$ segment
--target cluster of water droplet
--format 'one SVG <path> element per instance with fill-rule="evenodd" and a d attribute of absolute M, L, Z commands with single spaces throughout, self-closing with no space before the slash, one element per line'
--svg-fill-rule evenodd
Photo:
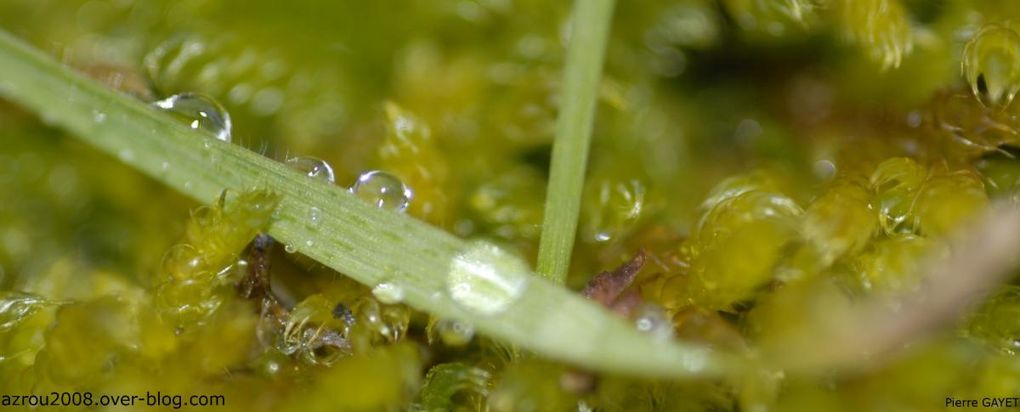
<path fill-rule="evenodd" d="M 376 170 L 371 170 L 361 174 L 348 189 L 348 191 L 370 204 L 379 208 L 401 212 L 405 212 L 415 193 L 398 178 L 387 172 Z M 331 166 L 326 162 L 320 159 L 309 157 L 292 157 L 285 162 L 289 167 L 314 179 L 318 179 L 331 184 L 335 182 L 335 175 Z M 309 218 L 314 225 L 319 222 L 321 210 L 314 208 L 309 211 Z"/>
<path fill-rule="evenodd" d="M 212 134 L 217 139 L 229 143 L 232 138 L 231 131 L 232 127 L 230 115 L 225 108 L 212 98 L 202 94 L 189 92 L 173 95 L 164 99 L 154 102 L 153 106 L 168 113 L 191 128 Z M 414 195 L 410 188 L 394 175 L 383 171 L 371 170 L 361 174 L 349 188 L 349 191 L 368 203 L 380 208 L 401 212 L 407 209 Z M 286 159 L 285 163 L 291 168 L 313 179 L 318 179 L 330 184 L 335 183 L 335 174 L 331 165 L 323 160 L 312 157 L 300 156 Z M 318 223 L 321 216 L 318 208 L 313 208 L 308 215 L 313 225 Z M 292 253 L 296 251 L 296 246 L 287 244 L 287 250 Z M 399 133 L 410 133 L 404 130 Z"/>
<path fill-rule="evenodd" d="M 368 297 L 364 297 L 353 303 L 352 310 L 356 317 L 356 326 L 352 331 L 352 340 L 356 348 L 367 348 L 377 344 L 397 342 L 403 338 L 409 325 L 411 313 L 407 307 L 399 304 L 384 304 L 375 299 Z"/>

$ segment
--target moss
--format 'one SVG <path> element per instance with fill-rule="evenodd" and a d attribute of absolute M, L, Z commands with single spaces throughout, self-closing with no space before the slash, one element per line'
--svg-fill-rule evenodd
<path fill-rule="evenodd" d="M 286 252 L 306 244 L 251 245 L 282 218 L 273 215 L 283 195 L 247 187 L 201 205 L 161 187 L 149 177 L 98 151 L 55 128 L 54 114 L 0 103 L 0 326 L 0 386 L 24 393 L 59 390 L 224 393 L 230 410 L 363 410 L 927 410 L 941 407 L 944 397 L 1016 396 L 1020 378 L 1017 286 L 1002 285 L 972 312 L 930 336 L 909 337 L 900 355 L 860 370 L 802 371 L 782 368 L 785 345 L 861 302 L 924 289 L 925 259 L 952 254 L 947 243 L 993 203 L 1018 200 L 1018 64 L 1020 38 L 1009 20 L 1020 19 L 1020 7 L 1008 1 L 686 1 L 668 5 L 639 0 L 617 10 L 597 91 L 596 121 L 568 285 L 575 287 L 644 250 L 646 263 L 622 293 L 631 305 L 659 314 L 675 339 L 739 359 L 739 366 L 719 377 L 678 380 L 622 376 L 534 354 L 492 339 L 479 324 L 376 298 L 355 273 L 336 273 L 307 256 Z M 16 0 L 0 3 L 0 24 L 114 90 L 148 101 L 187 91 L 206 94 L 221 102 L 234 118 L 234 143 L 278 161 L 302 154 L 323 158 L 345 186 L 366 169 L 397 175 L 415 193 L 406 214 L 464 238 L 492 238 L 530 260 L 537 254 L 557 111 L 567 101 L 560 75 L 567 7 L 540 1 L 351 2 L 329 5 L 290 1 L 285 11 L 271 1 L 92 1 Z M 408 245 L 401 262 L 363 262 L 362 243 L 342 238 L 331 253 L 398 286 L 405 277 L 445 283 L 408 270 L 438 259 Z M 356 218 L 306 210 L 302 224 L 313 228 L 317 219 Z M 383 244 L 408 233 L 379 231 L 360 239 Z M 172 156 L 148 166 L 150 176 L 177 165 Z M 574 342 L 575 336 L 559 337 L 586 350 L 611 342 Z M 529 313 L 531 324 L 566 315 Z M 609 326 L 595 323 L 570 326 L 585 332 Z M 193 155 L 212 165 L 216 150 Z M 550 330 L 526 330 L 515 335 L 549 336 Z M 98 124 L 111 115 L 98 110 L 91 118 Z M 431 297 L 408 287 L 411 300 Z"/>

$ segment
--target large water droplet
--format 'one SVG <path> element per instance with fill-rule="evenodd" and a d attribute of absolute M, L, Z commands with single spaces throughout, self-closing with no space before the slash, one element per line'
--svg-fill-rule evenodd
<path fill-rule="evenodd" d="M 372 290 L 373 295 L 383 304 L 396 304 L 401 302 L 404 297 L 404 290 L 397 284 L 390 282 L 384 282 L 375 286 Z"/>
<path fill-rule="evenodd" d="M 402 212 L 406 209 L 413 195 L 412 191 L 397 177 L 385 172 L 374 170 L 361 174 L 349 190 L 362 199 L 378 207 Z"/>
<path fill-rule="evenodd" d="M 485 315 L 495 315 L 503 312 L 522 295 L 526 288 L 530 269 L 524 261 L 487 241 L 472 241 L 464 251 L 456 256 L 451 263 L 447 281 L 447 289 L 452 299 L 466 309 Z"/>
<path fill-rule="evenodd" d="M 232 126 L 229 113 L 215 100 L 205 95 L 194 93 L 180 93 L 152 103 L 158 108 L 185 122 L 191 129 L 204 130 L 211 133 L 220 141 L 231 142 L 231 130 Z"/>
<path fill-rule="evenodd" d="M 287 160 L 286 163 L 289 167 L 316 179 L 321 179 L 330 183 L 334 183 L 335 177 L 332 167 L 326 162 L 320 159 L 309 157 L 295 157 Z"/>

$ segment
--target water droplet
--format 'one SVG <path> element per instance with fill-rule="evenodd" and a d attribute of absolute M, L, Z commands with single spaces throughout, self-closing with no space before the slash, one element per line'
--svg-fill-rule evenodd
<path fill-rule="evenodd" d="M 473 326 L 465 322 L 454 320 L 444 320 L 437 321 L 436 327 L 439 336 L 443 343 L 449 346 L 462 346 L 470 342 L 474 335 L 474 330 Z"/>
<path fill-rule="evenodd" d="M 646 304 L 639 309 L 635 316 L 634 322 L 635 326 L 639 331 L 650 334 L 657 339 L 664 340 L 671 338 L 673 334 L 673 325 L 665 311 L 660 306 L 652 304 Z"/>
<path fill-rule="evenodd" d="M 290 167 L 313 178 L 325 180 L 330 183 L 334 183 L 335 177 L 332 167 L 326 161 L 311 157 L 296 157 L 288 159 L 285 163 Z"/>
<path fill-rule="evenodd" d="M 310 222 L 314 225 L 318 225 L 321 220 L 321 212 L 319 208 L 313 206 L 309 210 L 309 214 L 308 212 Z"/>
<path fill-rule="evenodd" d="M 404 297 L 404 291 L 400 286 L 390 282 L 384 282 L 375 286 L 372 290 L 373 295 L 382 303 L 387 304 L 396 304 L 401 302 Z"/>
<path fill-rule="evenodd" d="M 909 127 L 916 128 L 920 127 L 923 121 L 923 116 L 921 112 L 917 110 L 914 110 L 909 113 L 906 120 Z"/>
<path fill-rule="evenodd" d="M 167 161 L 163 161 L 161 164 L 161 171 L 166 172 L 170 169 L 170 163 Z"/>
<path fill-rule="evenodd" d="M 134 153 L 132 150 L 128 149 L 124 149 L 120 151 L 119 150 L 118 156 L 122 161 L 127 162 L 134 160 Z"/>
<path fill-rule="evenodd" d="M 362 199 L 378 207 L 393 210 L 400 212 L 406 210 L 413 195 L 412 191 L 397 177 L 383 171 L 370 171 L 360 175 L 349 190 Z"/>
<path fill-rule="evenodd" d="M 105 122 L 107 115 L 103 112 L 95 108 L 92 112 L 94 122 L 97 123 L 101 123 Z"/>
<path fill-rule="evenodd" d="M 452 299 L 466 309 L 485 315 L 495 315 L 503 312 L 523 294 L 531 271 L 524 261 L 487 241 L 472 241 L 464 251 L 456 256 L 451 263 L 447 281 L 447 289 Z"/>
<path fill-rule="evenodd" d="M 371 342 L 394 342 L 400 339 L 406 332 L 410 319 L 410 311 L 403 305 L 381 305 L 376 299 L 364 298 L 354 304 L 353 312 L 357 314 L 356 324 L 362 325 L 364 331 L 372 331 Z"/>
<path fill-rule="evenodd" d="M 830 160 L 826 159 L 822 159 L 815 162 L 813 166 L 813 171 L 816 177 L 823 180 L 829 180 L 835 177 L 837 169 L 835 163 Z"/>
<path fill-rule="evenodd" d="M 231 130 L 232 126 L 229 113 L 218 102 L 207 96 L 195 93 L 180 93 L 152 103 L 158 108 L 169 113 L 188 124 L 191 129 L 204 130 L 211 133 L 220 141 L 231 142 Z"/>
<path fill-rule="evenodd" d="M 286 244 L 284 248 L 286 253 L 291 253 L 291 254 L 296 252 L 296 247 L 290 244 Z"/>
<path fill-rule="evenodd" d="M 309 239 L 305 241 L 305 245 L 310 248 L 310 247 L 314 246 L 314 241 L 311 239 Z"/>

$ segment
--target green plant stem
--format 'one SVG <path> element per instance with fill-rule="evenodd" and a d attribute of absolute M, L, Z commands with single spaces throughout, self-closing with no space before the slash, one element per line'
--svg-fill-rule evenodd
<path fill-rule="evenodd" d="M 268 189 L 282 196 L 269 234 L 304 254 L 370 287 L 385 281 L 403 287 L 405 304 L 441 317 L 467 320 L 484 334 L 549 357 L 591 369 L 650 376 L 689 376 L 718 374 L 731 368 L 728 356 L 697 346 L 657 340 L 636 330 L 619 317 L 561 287 L 498 259 L 477 264 L 493 264 L 491 276 L 512 270 L 529 281 L 523 293 L 501 313 L 487 314 L 472 310 L 452 298 L 447 283 L 451 267 L 469 243 L 405 215 L 372 207 L 339 187 L 306 176 L 241 147 L 217 140 L 210 135 L 195 131 L 142 102 L 109 89 L 60 65 L 55 60 L 0 30 L 0 96 L 13 101 L 125 163 L 201 202 L 210 202 L 225 189 L 242 190 L 255 187 Z M 319 213 L 316 222 L 309 218 L 311 213 Z"/>
<path fill-rule="evenodd" d="M 543 276 L 556 282 L 563 283 L 566 278 L 575 239 L 585 173 L 602 68 L 613 8 L 614 0 L 575 0 L 561 94 L 561 108 L 558 115 L 555 139 L 552 154 L 550 177 L 547 188 L 543 224 L 538 255 L 537 272 Z"/>

